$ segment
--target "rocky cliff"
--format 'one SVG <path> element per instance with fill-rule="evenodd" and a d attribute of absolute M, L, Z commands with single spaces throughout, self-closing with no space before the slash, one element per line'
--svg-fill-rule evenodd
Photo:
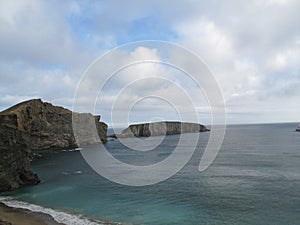
<path fill-rule="evenodd" d="M 38 176 L 30 170 L 30 165 L 31 150 L 40 149 L 51 149 L 74 148 L 81 144 L 92 144 L 100 140 L 106 143 L 106 137 L 107 125 L 99 121 L 101 116 L 94 116 L 91 114 L 82 114 L 76 113 L 75 116 L 80 118 L 80 121 L 93 121 L 96 127 L 99 138 L 92 137 L 88 135 L 82 135 L 81 139 L 76 139 L 81 141 L 81 143 L 76 143 L 73 131 L 72 122 L 72 112 L 64 108 L 55 106 L 49 103 L 43 102 L 39 99 L 35 99 L 20 103 L 0 113 L 0 191 L 10 190 L 26 184 L 34 184 L 39 182 Z"/>
<path fill-rule="evenodd" d="M 205 126 L 200 124 L 195 123 L 179 122 L 164 121 L 160 122 L 148 123 L 130 125 L 129 127 L 122 131 L 121 135 L 117 135 L 118 138 L 131 137 L 135 136 L 136 137 L 147 137 L 151 136 L 170 135 L 184 133 L 189 133 L 202 132 L 209 131 Z"/>
<path fill-rule="evenodd" d="M 0 191 L 5 191 L 17 188 L 20 186 L 28 184 L 35 184 L 39 182 L 37 175 L 30 170 L 30 165 L 29 160 L 31 155 L 31 151 L 29 145 L 29 134 L 18 129 L 17 124 L 17 119 L 15 115 L 3 116 L 1 114 L 0 119 Z"/>

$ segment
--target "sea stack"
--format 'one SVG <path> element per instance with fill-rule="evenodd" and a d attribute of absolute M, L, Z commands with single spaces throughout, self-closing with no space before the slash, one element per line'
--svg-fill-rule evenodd
<path fill-rule="evenodd" d="M 152 136 L 171 135 L 185 133 L 192 133 L 210 131 L 204 125 L 196 123 L 183 122 L 173 121 L 162 121 L 160 122 L 147 123 L 139 124 L 134 124 L 123 130 L 121 134 L 117 135 L 118 138 L 133 137 L 147 137 Z"/>
<path fill-rule="evenodd" d="M 75 148 L 79 145 L 76 143 L 72 125 L 72 111 L 62 107 L 54 106 L 50 103 L 44 102 L 40 99 L 32 99 L 18 104 L 0 113 L 0 191 L 5 191 L 17 188 L 23 185 L 30 184 L 35 184 L 39 182 L 38 176 L 30 170 L 30 160 L 32 156 L 32 150 Z M 106 142 L 107 125 L 99 121 L 101 116 L 94 116 L 88 113 L 76 113 L 77 117 L 82 117 L 82 120 L 89 121 L 91 120 L 95 122 L 99 138 L 93 138 L 85 137 L 84 144 L 92 144 L 97 141 Z"/>

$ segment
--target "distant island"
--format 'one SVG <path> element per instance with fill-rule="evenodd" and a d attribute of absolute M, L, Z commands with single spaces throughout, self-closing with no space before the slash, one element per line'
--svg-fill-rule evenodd
<path fill-rule="evenodd" d="M 159 122 L 148 123 L 136 124 L 130 125 L 130 126 L 121 132 L 121 134 L 112 135 L 111 137 L 119 138 L 136 137 L 147 137 L 151 136 L 172 135 L 184 133 L 190 133 L 203 132 L 210 131 L 204 125 L 196 123 L 183 122 L 175 121 L 161 121 Z"/>

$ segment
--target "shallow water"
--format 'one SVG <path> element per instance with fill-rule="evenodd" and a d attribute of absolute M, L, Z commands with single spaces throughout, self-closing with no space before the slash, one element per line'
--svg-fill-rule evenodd
<path fill-rule="evenodd" d="M 198 168 L 200 159 L 210 133 L 201 133 L 198 147 L 192 158 L 182 170 L 170 179 L 155 185 L 142 187 L 133 187 L 116 184 L 100 176 L 89 167 L 83 159 L 79 151 L 64 151 L 46 156 L 32 163 L 32 167 L 36 170 L 44 183 L 34 186 L 27 187 L 8 194 L 17 200 L 73 214 L 81 215 L 100 221 L 112 221 L 127 224 L 192 224 L 295 224 L 300 224 L 300 132 L 292 132 L 298 124 L 270 124 L 268 125 L 243 125 L 229 126 L 220 152 L 213 164 L 206 171 L 199 173 Z M 139 165 L 145 165 L 165 159 L 173 150 L 178 140 L 179 135 L 165 137 L 166 138 L 158 148 L 152 151 L 143 153 L 134 151 L 129 151 L 117 140 L 108 142 L 105 146 L 117 158 L 128 163 Z"/>

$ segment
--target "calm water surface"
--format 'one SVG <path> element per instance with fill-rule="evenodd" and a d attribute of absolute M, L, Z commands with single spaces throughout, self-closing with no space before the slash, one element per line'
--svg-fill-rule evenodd
<path fill-rule="evenodd" d="M 84 161 L 79 151 L 64 151 L 49 155 L 31 164 L 33 168 L 44 182 L 39 185 L 27 187 L 9 194 L 18 200 L 74 214 L 80 214 L 93 219 L 120 222 L 126 224 L 171 225 L 220 224 L 254 224 L 299 224 L 300 218 L 300 132 L 292 132 L 298 124 L 272 124 L 268 125 L 243 125 L 229 126 L 220 153 L 210 168 L 203 172 L 198 171 L 199 162 L 210 133 L 201 133 L 198 147 L 192 158 L 182 170 L 170 179 L 155 185 L 143 187 L 132 187 L 115 184 L 98 175 Z M 168 156 L 173 150 L 178 140 L 178 135 L 168 136 L 158 148 L 152 151 L 137 154 L 127 149 L 118 141 L 110 141 L 105 145 L 115 157 L 123 161 L 138 165 L 149 164 L 160 161 Z"/>

